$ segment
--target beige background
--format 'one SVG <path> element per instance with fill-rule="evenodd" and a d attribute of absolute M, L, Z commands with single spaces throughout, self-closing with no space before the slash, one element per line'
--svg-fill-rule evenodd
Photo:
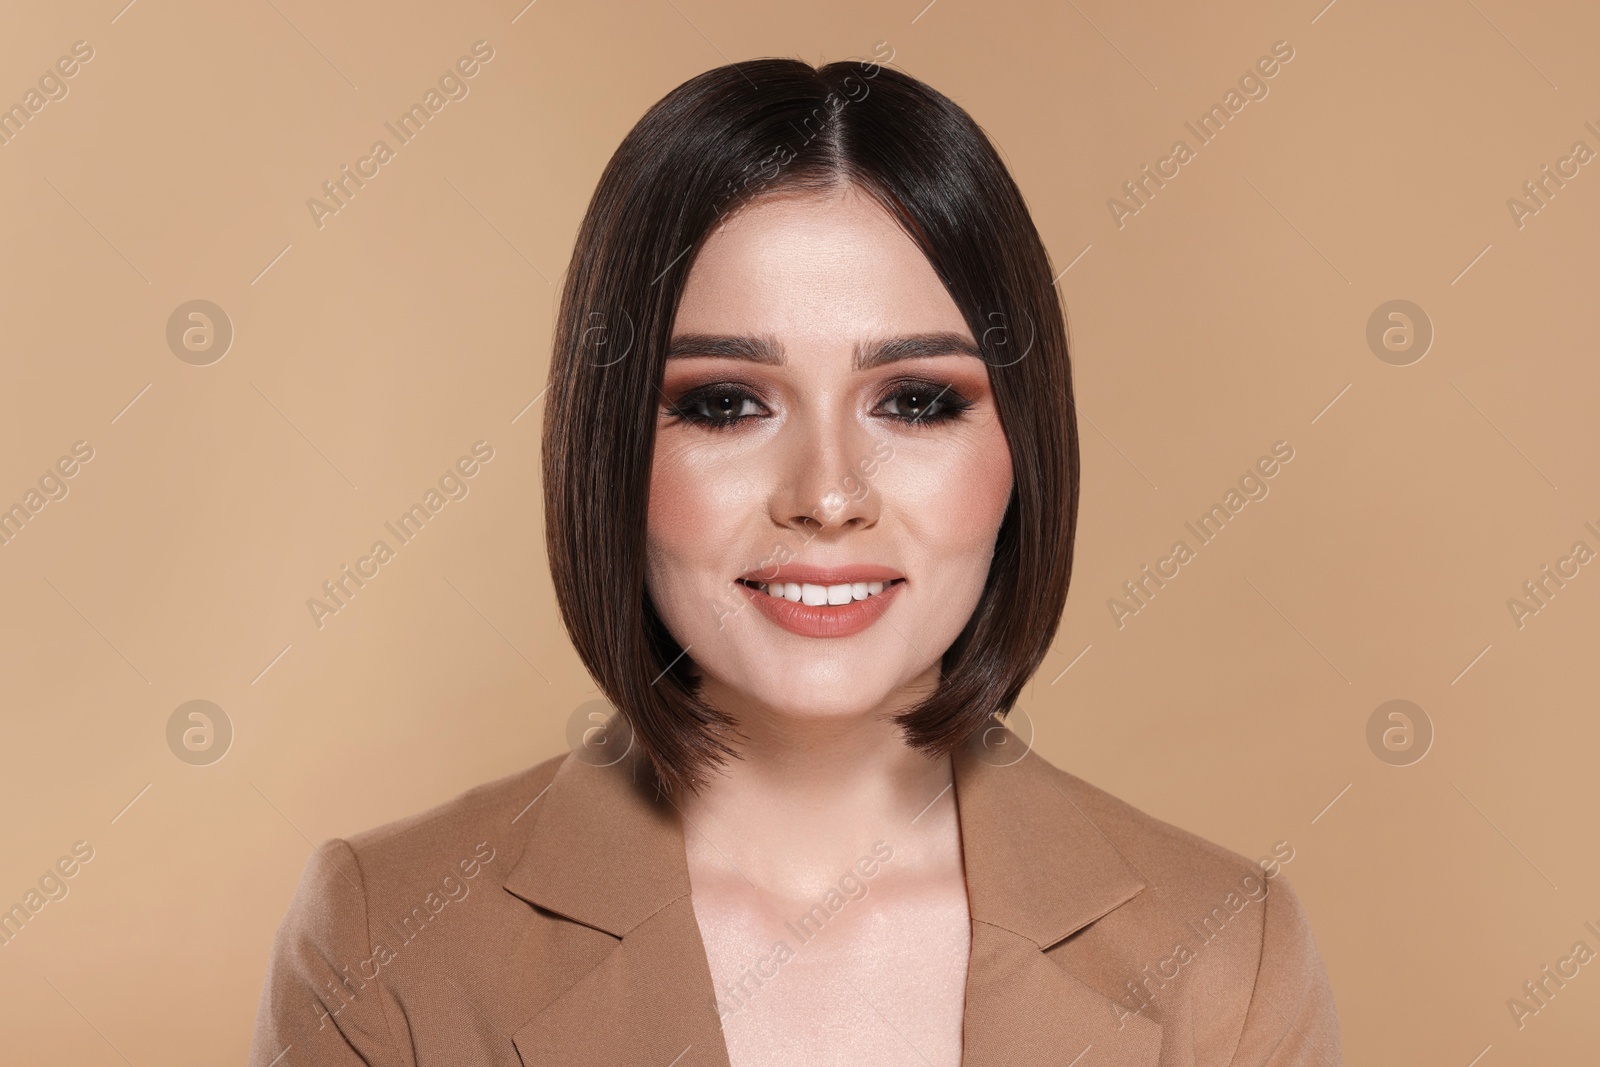
<path fill-rule="evenodd" d="M 79 440 L 95 455 L 0 554 L 0 707 L 3 711 L 1 905 L 10 905 L 79 839 L 96 855 L 0 954 L 0 1057 L 5 1063 L 200 1064 L 243 1060 L 271 937 L 312 844 L 396 818 L 563 750 L 569 714 L 593 693 L 557 621 L 542 545 L 537 446 L 555 295 L 580 216 L 604 161 L 641 112 L 684 78 L 725 61 L 779 54 L 819 62 L 893 49 L 893 63 L 957 99 L 995 138 L 1034 210 L 1069 306 L 1084 437 L 1083 515 L 1073 591 L 1057 645 L 1022 702 L 1044 756 L 1159 816 L 1251 856 L 1283 839 L 1335 987 L 1351 1064 L 1569 1064 L 1600 1055 L 1600 962 L 1590 965 L 1519 1031 L 1505 1001 L 1600 922 L 1596 787 L 1600 563 L 1590 563 L 1519 630 L 1506 600 L 1600 525 L 1594 301 L 1600 162 L 1590 163 L 1519 230 L 1505 202 L 1600 123 L 1593 6 L 1465 0 L 1224 5 L 1076 3 L 745 4 L 707 0 L 355 5 L 107 0 L 10 11 L 0 38 L 0 105 L 18 100 L 80 39 L 95 55 L 0 153 L 1 505 L 17 502 Z M 1279 439 L 1296 449 L 1271 486 L 1119 631 L 1106 604 Z M 319 630 L 305 604 L 480 439 L 495 450 L 470 487 Z M 495 50 L 469 87 L 319 230 L 305 205 L 480 38 Z M 1121 230 L 1106 204 L 1280 39 L 1295 58 Z M 191 298 L 218 303 L 236 331 L 229 352 L 209 367 L 180 362 L 164 339 L 168 316 Z M 1392 767 L 1368 750 L 1367 718 L 1394 697 L 1420 704 L 1437 734 L 1420 763 Z M 1368 316 L 1395 297 L 1423 307 L 1437 334 L 1420 363 L 1390 366 L 1367 347 Z M 219 704 L 236 732 L 224 760 L 192 767 L 167 748 L 167 718 L 192 698 Z"/>

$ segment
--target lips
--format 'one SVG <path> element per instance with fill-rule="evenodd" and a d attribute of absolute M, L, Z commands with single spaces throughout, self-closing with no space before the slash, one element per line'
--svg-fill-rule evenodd
<path fill-rule="evenodd" d="M 863 631 L 881 616 L 906 582 L 903 576 L 889 568 L 866 565 L 827 568 L 797 565 L 786 565 L 749 573 L 736 581 L 753 603 L 766 617 L 790 632 L 809 637 L 845 637 Z"/>
<path fill-rule="evenodd" d="M 745 581 L 735 582 L 758 611 L 786 630 L 804 637 L 848 637 L 865 629 L 878 620 L 906 585 L 906 578 L 882 584 L 879 592 L 869 592 L 864 600 L 856 600 L 853 594 L 859 585 L 840 582 L 829 588 L 837 590 L 841 585 L 852 592 L 849 603 L 824 603 L 817 605 L 774 596 L 767 590 Z M 808 589 L 827 589 L 818 585 L 808 585 Z M 786 589 L 794 589 L 794 585 L 786 584 Z M 870 586 L 878 582 L 866 582 Z"/>

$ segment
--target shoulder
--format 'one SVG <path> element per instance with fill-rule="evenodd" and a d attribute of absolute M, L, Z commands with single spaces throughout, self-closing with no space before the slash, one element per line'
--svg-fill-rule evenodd
<path fill-rule="evenodd" d="M 308 860 L 289 915 L 292 920 L 300 909 L 315 913 L 355 894 L 368 909 L 412 901 L 439 890 L 445 878 L 475 879 L 485 872 L 504 872 L 516 863 L 530 827 L 537 814 L 537 802 L 565 759 L 563 755 L 470 789 L 425 810 L 340 838 L 324 842 Z"/>
<path fill-rule="evenodd" d="M 1339 1063 L 1339 1040 L 1332 992 L 1306 913 L 1285 872 L 1297 855 L 1293 839 L 1276 839 L 1253 859 L 1157 818 L 1070 773 L 1042 761 L 1053 784 L 1097 828 L 1146 885 L 1132 899 L 1051 953 L 1086 967 L 1102 980 L 1101 992 L 1115 1001 L 1118 1010 L 1190 1031 L 1184 1039 L 1203 1054 L 1201 1061 L 1271 1065 Z"/>
<path fill-rule="evenodd" d="M 475 787 L 423 811 L 348 836 L 343 842 L 359 864 L 364 880 L 372 891 L 391 892 L 438 879 L 438 865 L 459 866 L 457 861 L 482 852 L 492 852 L 495 858 L 481 861 L 499 867 L 507 860 L 514 864 L 537 809 L 536 803 L 566 757 L 562 754 L 512 774 Z"/>
<path fill-rule="evenodd" d="M 1276 881 L 1295 855 L 1294 843 L 1286 838 L 1275 842 L 1255 860 L 1155 817 L 1079 777 L 1041 760 L 1045 773 L 1060 792 L 1116 847 L 1149 885 L 1173 898 L 1200 895 L 1206 901 L 1219 889 L 1251 889 L 1243 880 Z"/>
<path fill-rule="evenodd" d="M 477 885 L 501 881 L 519 859 L 543 795 L 565 758 L 564 754 L 468 790 L 430 808 L 348 836 L 324 842 L 308 860 L 284 925 L 301 923 L 314 918 L 356 926 L 363 941 L 375 935 L 366 916 L 374 912 L 390 917 L 415 912 L 419 903 L 439 904 L 464 895 Z"/>
<path fill-rule="evenodd" d="M 472 789 L 417 814 L 320 845 L 307 860 L 291 902 L 275 936 L 257 1015 L 250 1062 L 268 1064 L 293 1045 L 324 1064 L 406 1064 L 406 1021 L 391 988 L 405 972 L 425 969 L 429 959 L 457 944 L 457 939 L 424 934 L 437 923 L 461 924 L 495 916 L 496 894 L 472 893 L 475 888 L 500 882 L 518 859 L 540 797 L 563 761 L 564 755 Z"/>

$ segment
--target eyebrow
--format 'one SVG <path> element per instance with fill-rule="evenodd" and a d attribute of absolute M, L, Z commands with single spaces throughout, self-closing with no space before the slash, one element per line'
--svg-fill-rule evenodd
<path fill-rule="evenodd" d="M 963 335 L 950 332 L 935 332 L 900 336 L 867 342 L 858 342 L 854 349 L 854 370 L 863 371 L 907 359 L 957 354 L 982 359 L 981 350 Z M 769 336 L 720 335 L 712 334 L 682 334 L 671 339 L 666 358 L 709 357 L 729 358 L 771 365 L 785 365 L 786 358 L 782 344 Z"/>

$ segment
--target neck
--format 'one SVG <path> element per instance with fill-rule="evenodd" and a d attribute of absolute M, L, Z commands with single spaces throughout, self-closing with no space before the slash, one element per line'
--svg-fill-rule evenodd
<path fill-rule="evenodd" d="M 894 848 L 896 868 L 948 862 L 951 842 L 957 838 L 950 758 L 929 756 L 909 746 L 889 716 L 915 699 L 916 689 L 881 707 L 845 715 L 809 716 L 739 705 L 711 683 L 705 696 L 737 718 L 742 737 L 736 746 L 741 755 L 694 793 L 679 799 L 690 863 L 723 870 L 735 877 L 778 892 L 806 893 L 809 883 L 850 866 L 880 840 Z"/>

